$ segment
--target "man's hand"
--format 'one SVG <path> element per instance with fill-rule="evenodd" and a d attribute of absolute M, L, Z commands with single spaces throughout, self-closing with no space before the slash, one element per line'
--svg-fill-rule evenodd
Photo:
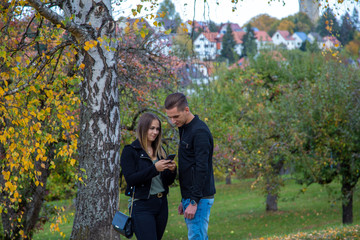
<path fill-rule="evenodd" d="M 195 205 L 189 204 L 184 213 L 184 217 L 188 219 L 193 219 L 197 210 L 197 205 Z"/>
<path fill-rule="evenodd" d="M 181 201 L 178 207 L 178 211 L 179 215 L 183 215 L 184 214 L 183 210 L 183 206 Z"/>

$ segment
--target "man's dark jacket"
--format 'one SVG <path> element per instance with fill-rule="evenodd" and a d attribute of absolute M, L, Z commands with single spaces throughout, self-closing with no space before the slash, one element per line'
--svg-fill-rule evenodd
<path fill-rule="evenodd" d="M 142 148 L 138 139 L 136 139 L 133 143 L 124 147 L 121 157 L 120 163 L 122 170 L 124 176 L 127 183 L 127 187 L 125 193 L 128 196 L 132 196 L 132 190 L 135 185 L 135 199 L 148 199 L 150 196 L 150 190 L 152 178 L 160 174 L 160 175 L 166 195 L 169 190 L 169 186 L 174 182 L 176 175 L 176 171 L 172 172 L 167 169 L 160 173 L 156 169 L 155 165 L 146 152 Z"/>
<path fill-rule="evenodd" d="M 212 161 L 213 151 L 213 138 L 209 129 L 205 123 L 199 119 L 199 118 L 196 114 L 194 118 L 190 123 L 184 125 L 179 128 L 180 141 L 178 154 L 179 158 L 179 179 L 182 198 L 194 200 L 198 203 L 201 198 L 212 196 L 216 193 L 215 187 Z"/>

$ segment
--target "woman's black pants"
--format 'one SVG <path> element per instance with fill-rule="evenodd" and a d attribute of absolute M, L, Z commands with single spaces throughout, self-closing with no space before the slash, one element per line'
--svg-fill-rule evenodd
<path fill-rule="evenodd" d="M 137 240 L 160 240 L 164 233 L 167 224 L 168 216 L 168 204 L 166 196 L 159 198 L 155 195 L 150 197 L 150 199 L 142 200 L 137 200 L 133 202 L 132 218 L 133 224 L 134 232 L 136 236 Z"/>

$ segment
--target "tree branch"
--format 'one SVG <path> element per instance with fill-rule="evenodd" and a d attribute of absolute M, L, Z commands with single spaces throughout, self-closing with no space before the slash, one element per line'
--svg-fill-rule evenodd
<path fill-rule="evenodd" d="M 60 26 L 68 31 L 72 34 L 78 39 L 82 39 L 86 34 L 85 35 L 86 30 L 82 28 L 78 25 L 71 21 L 66 20 L 65 18 L 59 15 L 54 12 L 43 3 L 39 0 L 28 0 L 30 6 L 31 6 L 44 17 L 54 24 L 56 25 L 60 25 Z"/>
<path fill-rule="evenodd" d="M 29 76 L 29 81 L 20 87 L 19 87 L 7 92 L 5 92 L 3 96 L 6 96 L 14 94 L 24 89 L 29 86 L 29 82 L 33 79 L 35 79 L 39 76 L 43 69 L 49 61 L 53 60 L 51 59 L 47 59 L 45 58 L 41 65 L 38 67 L 37 68 L 38 71 L 30 77 Z M 59 50 L 61 50 L 67 46 L 72 44 L 72 42 L 70 41 L 66 41 L 62 43 L 48 51 L 45 55 L 48 56 L 52 56 Z M 20 78 L 18 82 L 22 81 L 21 80 Z"/>

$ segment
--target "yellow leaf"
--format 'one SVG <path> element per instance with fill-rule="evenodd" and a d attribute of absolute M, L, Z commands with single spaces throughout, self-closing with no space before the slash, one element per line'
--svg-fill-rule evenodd
<path fill-rule="evenodd" d="M 158 25 L 158 22 L 156 21 L 154 21 L 153 26 L 154 24 L 157 28 Z"/>
<path fill-rule="evenodd" d="M 71 159 L 70 162 L 71 165 L 74 166 L 76 162 L 76 160 L 75 159 Z"/>
<path fill-rule="evenodd" d="M 39 181 L 36 181 L 35 184 L 37 187 L 39 185 Z"/>
<path fill-rule="evenodd" d="M 84 49 L 87 51 L 90 49 L 89 46 L 85 45 L 87 46 L 84 46 Z"/>
<path fill-rule="evenodd" d="M 81 63 L 79 67 L 79 68 L 83 70 L 85 66 L 85 64 Z"/>
<path fill-rule="evenodd" d="M 128 25 L 127 28 L 126 26 L 124 30 L 127 35 L 130 31 L 130 27 Z"/>
<path fill-rule="evenodd" d="M 16 73 L 17 76 L 20 72 L 18 68 L 16 67 L 13 68 L 13 69 Z"/>
<path fill-rule="evenodd" d="M 146 35 L 144 31 L 141 31 L 140 34 L 142 38 L 145 38 Z"/>
<path fill-rule="evenodd" d="M 171 33 L 171 28 L 170 28 L 164 32 L 166 35 L 167 33 L 167 35 Z"/>
<path fill-rule="evenodd" d="M 4 178 L 4 180 L 8 181 L 10 177 L 10 171 L 2 171 L 2 174 Z"/>

